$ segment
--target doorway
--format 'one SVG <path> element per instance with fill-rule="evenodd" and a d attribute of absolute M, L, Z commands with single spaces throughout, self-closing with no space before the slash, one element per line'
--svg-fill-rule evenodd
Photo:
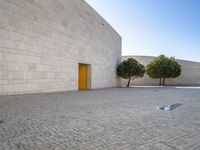
<path fill-rule="evenodd" d="M 79 90 L 87 90 L 88 88 L 88 84 L 87 86 L 88 80 L 88 65 L 86 64 L 79 64 L 79 76 L 78 80 L 79 86 Z"/>

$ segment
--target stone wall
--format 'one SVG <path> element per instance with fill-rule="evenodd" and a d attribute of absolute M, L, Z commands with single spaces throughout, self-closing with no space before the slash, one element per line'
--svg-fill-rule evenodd
<path fill-rule="evenodd" d="M 120 82 L 116 75 L 116 68 L 121 59 L 121 38 L 112 27 L 83 0 L 0 0 L 0 95 L 6 94 L 33 93 L 76 90 L 78 89 L 78 63 L 90 64 L 91 70 L 91 88 L 98 88 L 118 86 Z"/>
<path fill-rule="evenodd" d="M 177 60 L 180 64 L 182 67 L 182 73 L 178 78 L 172 79 L 166 79 L 166 85 L 200 85 L 200 62 L 196 62 L 183 60 Z M 131 85 L 146 86 L 156 86 L 159 84 L 159 80 L 150 78 L 146 75 L 142 78 L 141 78 L 134 80 L 131 81 Z M 146 65 L 155 57 L 145 56 L 123 56 L 123 60 L 127 59 L 128 58 L 133 58 L 140 62 L 141 63 L 145 65 Z M 122 79 L 122 84 L 124 87 L 127 83 L 127 80 Z"/>

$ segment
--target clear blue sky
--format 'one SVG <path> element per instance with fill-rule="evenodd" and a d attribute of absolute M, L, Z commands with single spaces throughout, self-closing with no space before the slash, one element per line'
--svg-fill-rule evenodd
<path fill-rule="evenodd" d="M 165 54 L 168 56 L 175 56 L 176 58 L 189 60 L 200 61 L 200 0 L 86 0 L 93 8 L 111 24 L 122 37 L 123 41 L 122 52 L 123 55 L 147 55 L 156 56 L 160 54 Z"/>

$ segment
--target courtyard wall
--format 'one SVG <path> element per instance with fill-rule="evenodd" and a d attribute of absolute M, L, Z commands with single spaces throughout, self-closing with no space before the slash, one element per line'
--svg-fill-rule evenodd
<path fill-rule="evenodd" d="M 100 15 L 83 0 L 0 0 L 0 95 L 9 94 L 20 94 L 31 93 L 50 92 L 63 91 L 78 90 L 78 64 L 81 63 L 90 65 L 90 74 L 88 75 L 91 79 L 90 84 L 90 89 L 119 86 L 120 82 L 116 74 L 116 67 L 121 61 L 121 37 Z"/>
<path fill-rule="evenodd" d="M 200 85 L 200 62 L 189 61 L 185 60 L 177 60 L 180 64 L 182 67 L 182 73 L 178 78 L 172 79 L 166 79 L 166 85 Z M 137 86 L 157 86 L 159 83 L 159 79 L 152 79 L 150 78 L 145 74 L 143 78 L 139 78 L 135 80 L 132 80 L 130 85 L 132 86 L 136 85 Z M 146 66 L 154 57 L 148 56 L 123 56 L 123 60 L 130 58 L 134 58 L 135 59 L 141 63 Z M 122 79 L 122 86 L 126 86 L 127 82 L 127 80 Z"/>

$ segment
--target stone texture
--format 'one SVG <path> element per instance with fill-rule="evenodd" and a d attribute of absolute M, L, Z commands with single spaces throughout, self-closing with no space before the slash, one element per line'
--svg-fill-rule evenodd
<path fill-rule="evenodd" d="M 116 69 L 117 65 L 121 60 L 121 38 L 112 27 L 83 0 L 61 0 L 57 1 L 53 0 L 0 0 L 0 89 L 1 87 L 0 94 L 12 94 L 27 93 L 44 92 L 61 91 L 78 90 L 78 63 L 91 64 L 91 88 L 99 88 L 117 86 L 119 85 L 119 80 L 116 75 Z"/>
<path fill-rule="evenodd" d="M 73 92 L 25 95 L 7 96 L 0 96 L 0 118 L 3 122 L 0 121 L 0 149 L 3 150 L 76 150 L 163 150 L 200 150 L 200 103 L 199 99 L 200 95 L 198 88 L 182 88 L 168 87 L 166 88 L 119 88 L 96 90 L 81 92 Z M 156 107 L 175 103 L 182 103 L 183 105 L 170 112 L 166 112 L 161 110 L 157 110 Z"/>
<path fill-rule="evenodd" d="M 196 62 L 183 60 L 177 60 L 182 67 L 182 73 L 178 78 L 172 79 L 166 79 L 166 85 L 200 85 L 200 71 L 199 73 L 200 67 L 200 62 Z M 130 84 L 132 86 L 136 85 L 137 86 L 155 86 L 159 85 L 159 79 L 151 79 L 146 74 L 143 78 L 139 78 L 135 80 L 132 80 Z M 122 60 L 129 58 L 133 58 L 137 60 L 141 63 L 145 65 L 147 65 L 153 58 L 154 57 L 146 56 L 123 56 Z M 128 85 L 127 84 L 127 80 L 122 79 L 122 86 Z"/>

